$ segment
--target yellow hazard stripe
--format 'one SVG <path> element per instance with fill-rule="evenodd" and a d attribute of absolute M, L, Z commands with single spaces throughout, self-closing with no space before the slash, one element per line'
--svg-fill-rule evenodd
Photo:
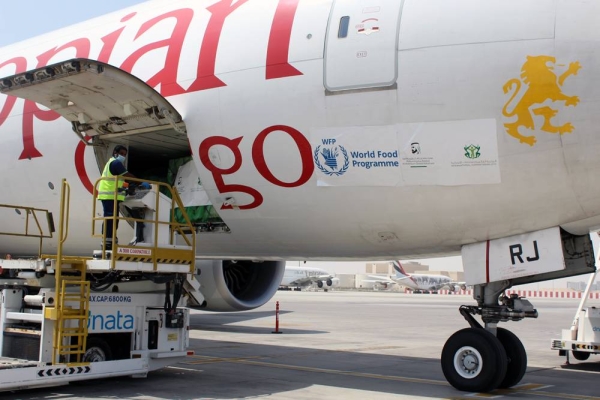
<path fill-rule="evenodd" d="M 140 262 L 152 262 L 152 258 L 150 257 L 127 256 L 119 256 L 119 254 L 116 258 L 117 261 L 121 261 Z"/>
<path fill-rule="evenodd" d="M 174 264 L 190 264 L 190 260 L 186 259 L 171 259 L 159 258 L 158 260 L 157 258 L 157 263 Z"/>
<path fill-rule="evenodd" d="M 152 263 L 153 261 L 152 257 L 145 257 L 125 255 L 117 255 L 116 258 L 117 261 L 138 262 Z M 190 260 L 186 259 L 157 259 L 156 262 L 163 264 L 176 264 L 181 265 L 190 264 Z"/>

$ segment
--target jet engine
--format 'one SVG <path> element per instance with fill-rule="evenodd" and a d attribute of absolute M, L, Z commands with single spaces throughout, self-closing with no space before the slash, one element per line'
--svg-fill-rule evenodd
<path fill-rule="evenodd" d="M 225 312 L 230 311 L 241 311 L 254 309 L 261 306 L 270 300 L 277 291 L 284 275 L 285 261 L 263 261 L 265 262 L 221 260 L 196 260 L 196 267 L 199 272 L 198 279 L 201 285 L 200 290 L 205 298 L 205 303 L 200 307 L 204 310 Z"/>

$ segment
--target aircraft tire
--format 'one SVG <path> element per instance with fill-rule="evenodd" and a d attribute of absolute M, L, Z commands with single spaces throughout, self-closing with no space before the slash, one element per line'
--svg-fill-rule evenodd
<path fill-rule="evenodd" d="M 584 361 L 590 358 L 590 353 L 586 352 L 576 351 L 572 351 L 573 356 L 576 360 L 580 361 Z"/>
<path fill-rule="evenodd" d="M 458 390 L 470 392 L 487 392 L 497 388 L 504 378 L 507 370 L 507 355 L 501 343 L 495 336 L 481 328 L 466 328 L 456 332 L 447 340 L 442 351 L 441 364 L 444 375 L 449 383 Z"/>
<path fill-rule="evenodd" d="M 498 387 L 501 388 L 509 388 L 519 383 L 525 374 L 527 367 L 527 355 L 524 346 L 518 337 L 511 332 L 503 328 L 497 328 L 497 337 L 504 348 L 506 352 L 508 360 L 506 375 Z"/>

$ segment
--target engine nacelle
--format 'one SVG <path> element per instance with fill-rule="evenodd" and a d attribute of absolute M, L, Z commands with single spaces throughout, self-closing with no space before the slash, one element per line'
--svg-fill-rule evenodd
<path fill-rule="evenodd" d="M 196 267 L 200 272 L 198 279 L 201 285 L 200 289 L 205 298 L 206 303 L 201 309 L 209 311 L 241 311 L 254 309 L 261 306 L 270 300 L 276 292 L 282 280 L 285 269 L 285 261 L 263 261 L 265 262 L 218 260 L 196 260 Z"/>

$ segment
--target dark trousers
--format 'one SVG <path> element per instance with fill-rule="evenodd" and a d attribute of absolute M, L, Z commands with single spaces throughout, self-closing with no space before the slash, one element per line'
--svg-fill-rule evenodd
<path fill-rule="evenodd" d="M 106 244 L 105 249 L 108 250 L 112 249 L 113 237 L 112 239 L 113 219 L 107 219 L 103 225 L 102 233 L 106 232 Z M 104 216 L 106 218 L 115 216 L 115 211 L 114 209 L 115 203 L 113 199 L 108 200 L 101 200 L 103 208 Z M 116 214 L 118 215 L 118 211 L 121 201 L 117 201 L 117 210 Z M 117 218 L 116 223 L 116 229 L 118 229 L 119 220 Z M 118 243 L 115 231 L 115 236 L 114 240 Z"/>

